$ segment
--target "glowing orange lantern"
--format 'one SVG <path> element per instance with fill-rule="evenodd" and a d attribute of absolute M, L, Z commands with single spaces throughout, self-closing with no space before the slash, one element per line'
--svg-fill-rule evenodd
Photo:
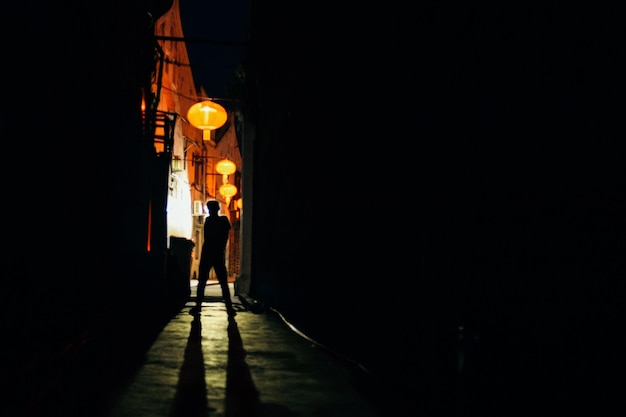
<path fill-rule="evenodd" d="M 235 185 L 227 183 L 228 184 L 222 184 L 219 188 L 219 192 L 225 197 L 233 197 L 237 192 L 237 188 Z"/>
<path fill-rule="evenodd" d="M 231 198 L 235 195 L 237 194 L 237 188 L 236 186 L 232 184 L 226 183 L 227 184 L 223 184 L 219 187 L 219 191 L 221 195 L 225 197 L 225 198 L 228 204 L 229 203 Z"/>
<path fill-rule="evenodd" d="M 222 179 L 223 183 L 228 183 L 228 175 L 233 174 L 236 170 L 236 166 L 234 162 L 228 159 L 224 159 L 217 162 L 215 167 L 216 171 L 222 175 Z"/>
<path fill-rule="evenodd" d="M 226 110 L 220 105 L 209 100 L 205 100 L 191 106 L 187 113 L 187 119 L 191 125 L 203 131 L 203 140 L 211 140 L 211 131 L 219 128 L 226 123 L 228 116 Z"/>
<path fill-rule="evenodd" d="M 231 197 L 237 194 L 237 187 L 236 187 L 232 184 L 223 184 L 221 185 L 220 186 L 220 194 L 226 197 L 226 201 L 230 201 Z"/>
<path fill-rule="evenodd" d="M 236 170 L 236 166 L 234 162 L 228 159 L 223 159 L 216 163 L 216 164 L 215 168 L 217 172 L 223 175 L 228 175 L 233 174 Z"/>

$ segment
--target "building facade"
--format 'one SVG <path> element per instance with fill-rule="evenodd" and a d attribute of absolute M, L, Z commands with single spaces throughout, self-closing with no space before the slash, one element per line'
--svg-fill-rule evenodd
<path fill-rule="evenodd" d="M 151 88 L 160 99 L 157 105 L 157 111 L 174 119 L 171 148 L 157 143 L 158 152 L 164 152 L 171 160 L 168 175 L 166 218 L 166 231 L 169 244 L 168 250 L 182 269 L 186 279 L 196 278 L 203 240 L 202 230 L 206 212 L 206 201 L 213 199 L 220 201 L 222 213 L 228 217 L 233 225 L 227 249 L 229 273 L 234 279 L 239 271 L 239 223 L 240 209 L 237 203 L 240 198 L 242 160 L 235 127 L 235 112 L 229 112 L 225 125 L 205 135 L 187 120 L 187 114 L 191 106 L 201 101 L 208 100 L 218 102 L 221 98 L 209 98 L 202 87 L 198 88 L 194 82 L 192 67 L 189 62 L 180 15 L 179 0 L 174 0 L 171 8 L 155 23 L 155 34 L 162 52 L 162 58 L 159 62 L 158 74 Z M 216 171 L 217 163 L 225 159 L 234 162 L 237 171 L 225 177 Z M 220 194 L 220 186 L 226 183 L 237 186 L 237 193 L 231 197 Z M 190 249 L 190 265 L 180 258 Z"/>

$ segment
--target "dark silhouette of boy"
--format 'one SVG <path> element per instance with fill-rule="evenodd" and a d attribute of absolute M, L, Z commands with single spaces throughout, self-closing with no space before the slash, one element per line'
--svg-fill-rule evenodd
<path fill-rule="evenodd" d="M 229 317 L 236 314 L 233 308 L 228 283 L 228 277 L 225 256 L 226 245 L 228 240 L 231 227 L 228 217 L 219 214 L 220 210 L 220 203 L 216 200 L 209 200 L 206 204 L 209 214 L 205 219 L 204 224 L 204 237 L 199 266 L 199 272 L 196 301 L 196 305 L 190 311 L 191 314 L 199 314 L 201 309 L 204 296 L 204 292 L 211 268 L 213 268 L 221 288 L 222 294 Z"/>

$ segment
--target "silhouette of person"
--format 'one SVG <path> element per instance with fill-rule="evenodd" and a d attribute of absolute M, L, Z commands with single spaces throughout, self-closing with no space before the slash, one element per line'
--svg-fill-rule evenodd
<path fill-rule="evenodd" d="M 204 297 L 204 292 L 211 268 L 213 268 L 221 288 L 222 294 L 229 317 L 236 314 L 233 308 L 228 283 L 228 277 L 225 259 L 225 251 L 231 227 L 228 217 L 219 214 L 220 210 L 220 203 L 216 200 L 209 200 L 206 204 L 209 214 L 205 219 L 203 228 L 204 236 L 199 265 L 199 272 L 196 301 L 196 305 L 190 311 L 191 314 L 199 314 Z"/>

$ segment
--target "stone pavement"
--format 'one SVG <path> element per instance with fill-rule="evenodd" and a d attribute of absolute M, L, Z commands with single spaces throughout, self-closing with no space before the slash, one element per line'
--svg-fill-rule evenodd
<path fill-rule="evenodd" d="M 190 301 L 165 327 L 149 349 L 142 364 L 116 398 L 112 399 L 110 411 L 102 414 L 111 417 L 199 417 L 376 417 L 399 414 L 390 404 L 383 391 L 376 391 L 376 385 L 367 372 L 304 335 L 283 319 L 279 312 L 270 309 L 260 314 L 247 310 L 236 295 L 232 297 L 238 312 L 234 318 L 228 318 L 218 285 L 208 281 L 201 315 L 193 316 L 188 313 L 194 302 Z M 192 301 L 195 296 L 195 289 L 192 285 Z"/>

